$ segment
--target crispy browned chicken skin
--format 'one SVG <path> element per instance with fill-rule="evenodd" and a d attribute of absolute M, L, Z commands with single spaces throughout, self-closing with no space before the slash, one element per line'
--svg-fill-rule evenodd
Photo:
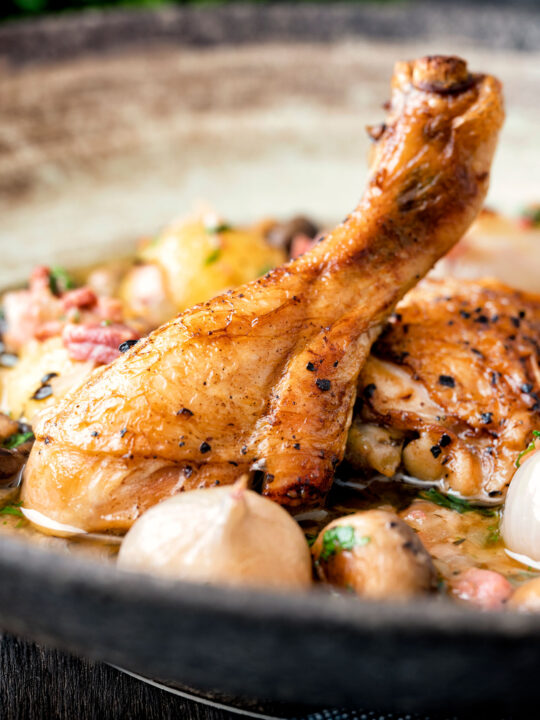
<path fill-rule="evenodd" d="M 391 106 L 385 125 L 370 131 L 376 139 L 368 188 L 357 209 L 309 253 L 256 281 L 189 310 L 151 334 L 113 364 L 97 372 L 35 429 L 38 439 L 28 465 L 23 491 L 23 504 L 59 521 L 89 530 L 126 529 L 148 507 L 180 490 L 234 481 L 242 471 L 263 471 L 263 493 L 280 503 L 294 507 L 322 501 L 332 482 L 334 469 L 343 456 L 355 398 L 358 375 L 373 342 L 396 303 L 463 234 L 480 209 L 486 193 L 491 161 L 503 116 L 501 87 L 493 77 L 469 74 L 465 62 L 456 58 L 433 57 L 396 64 Z"/>
<path fill-rule="evenodd" d="M 540 297 L 513 290 L 495 280 L 471 281 L 448 279 L 424 281 L 399 304 L 396 313 L 375 345 L 359 379 L 360 410 L 352 426 L 348 450 L 349 459 L 361 466 L 390 476 L 399 470 L 422 480 L 440 482 L 442 489 L 450 489 L 470 498 L 502 501 L 514 470 L 518 453 L 525 448 L 533 429 L 540 427 L 540 346 Z"/>

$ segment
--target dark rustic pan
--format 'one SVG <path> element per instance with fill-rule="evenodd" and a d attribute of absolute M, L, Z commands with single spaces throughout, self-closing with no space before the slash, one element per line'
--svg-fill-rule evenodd
<path fill-rule="evenodd" d="M 200 10 L 173 9 L 152 13 L 100 13 L 0 26 L 0 283 L 18 283 L 36 261 L 78 264 L 125 251 L 138 233 L 151 232 L 199 196 L 214 202 L 240 220 L 268 213 L 310 212 L 322 219 L 340 219 L 361 192 L 365 142 L 359 128 L 380 118 L 379 104 L 385 100 L 393 60 L 436 50 L 466 53 L 474 68 L 501 75 L 507 89 L 509 120 L 495 169 L 492 202 L 509 207 L 540 197 L 538 130 L 540 105 L 535 68 L 539 64 L 540 22 L 533 4 L 468 7 L 443 3 L 400 3 L 395 5 L 239 6 Z M 7 630 L 174 684 L 259 699 L 250 706 L 267 708 L 270 703 L 377 707 L 385 710 L 465 712 L 476 718 L 517 712 L 537 697 L 537 677 L 540 666 L 540 618 L 506 614 L 479 614 L 439 601 L 397 606 L 373 605 L 321 593 L 277 596 L 170 583 L 123 573 L 76 556 L 59 556 L 11 539 L 0 543 L 0 625 Z"/>

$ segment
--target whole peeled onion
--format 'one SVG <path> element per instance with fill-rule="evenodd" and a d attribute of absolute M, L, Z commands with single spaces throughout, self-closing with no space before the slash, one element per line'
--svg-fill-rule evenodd
<path fill-rule="evenodd" d="M 156 505 L 141 516 L 128 532 L 121 546 L 118 561 L 120 567 L 140 571 L 145 571 L 178 579 L 218 584 L 285 589 L 304 589 L 312 584 L 311 558 L 307 542 L 299 526 L 286 511 L 274 502 L 246 489 L 245 483 L 241 480 L 234 485 L 189 491 L 175 496 Z"/>
<path fill-rule="evenodd" d="M 516 471 L 511 482 L 506 499 L 501 527 L 501 534 L 506 546 L 512 553 L 523 556 L 525 561 L 529 559 L 540 562 L 540 452 L 533 452 L 529 456 L 525 456 L 520 466 Z"/>

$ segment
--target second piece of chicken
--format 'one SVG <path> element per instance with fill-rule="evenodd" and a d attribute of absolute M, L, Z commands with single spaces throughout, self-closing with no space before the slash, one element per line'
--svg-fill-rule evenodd
<path fill-rule="evenodd" d="M 515 469 L 515 461 L 532 437 L 532 431 L 540 426 L 540 346 L 540 297 L 512 289 L 494 280 L 468 281 L 449 278 L 444 280 L 426 279 L 402 301 L 375 346 L 361 373 L 359 384 L 359 409 L 350 432 L 347 456 L 352 463 L 366 470 L 392 476 L 398 471 L 469 498 L 491 502 L 502 502 Z"/>

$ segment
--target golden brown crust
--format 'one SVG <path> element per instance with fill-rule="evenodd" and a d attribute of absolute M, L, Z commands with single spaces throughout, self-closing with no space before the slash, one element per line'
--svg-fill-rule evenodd
<path fill-rule="evenodd" d="M 412 442 L 423 472 L 433 471 L 433 476 L 421 479 L 442 480 L 445 487 L 471 497 L 502 500 L 514 469 L 515 460 L 530 438 L 532 430 L 540 426 L 540 296 L 512 290 L 501 283 L 489 280 L 473 282 L 446 279 L 424 281 L 406 297 L 374 347 L 360 377 L 360 394 L 364 399 L 362 414 L 364 421 L 403 432 L 409 440 L 420 434 L 420 439 Z M 392 398 L 382 388 L 384 373 L 397 367 L 406 374 L 403 389 Z M 427 391 L 428 402 L 421 403 L 411 394 L 416 382 Z M 402 456 L 407 464 L 407 445 Z"/>
<path fill-rule="evenodd" d="M 454 56 L 427 56 L 416 61 L 412 71 L 412 83 L 417 89 L 442 94 L 457 94 L 469 88 L 476 81 L 474 76 L 469 73 L 466 62 L 461 58 Z"/>
<path fill-rule="evenodd" d="M 264 473 L 263 493 L 288 507 L 310 504 L 323 499 L 332 481 L 334 468 L 343 456 L 355 398 L 358 374 L 373 342 L 395 304 L 460 237 L 480 210 L 487 188 L 490 165 L 503 115 L 500 83 L 492 77 L 478 77 L 470 87 L 454 95 L 418 90 L 410 80 L 413 75 L 418 83 L 426 71 L 409 62 L 407 73 L 397 66 L 391 108 L 384 132 L 374 148 L 370 181 L 359 207 L 312 251 L 256 281 L 189 310 L 150 335 L 112 365 L 95 374 L 36 429 L 38 439 L 24 484 L 24 503 L 60 520 L 91 529 L 129 526 L 140 512 L 140 478 L 151 461 L 193 467 L 193 479 L 203 471 L 206 485 L 223 481 L 223 463 L 246 466 Z M 138 472 L 94 476 L 98 458 L 128 459 L 138 465 Z M 449 83 L 452 75 L 445 66 L 438 71 L 428 64 L 429 77 Z M 105 512 L 121 490 L 125 502 L 114 514 Z M 63 451 L 78 459 L 68 466 L 62 460 Z M 156 484 L 155 503 L 164 497 L 162 484 Z M 456 66 L 455 82 L 461 82 L 461 70 Z"/>

